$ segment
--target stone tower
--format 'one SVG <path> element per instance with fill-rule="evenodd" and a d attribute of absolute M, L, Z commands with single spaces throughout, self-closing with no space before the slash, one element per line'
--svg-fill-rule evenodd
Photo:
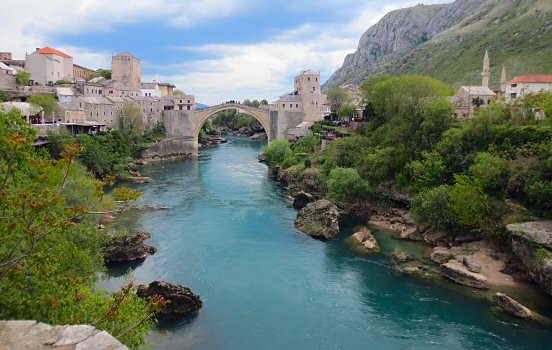
<path fill-rule="evenodd" d="M 129 52 L 122 52 L 112 57 L 112 80 L 122 83 L 124 86 L 131 87 L 139 89 L 141 88 L 141 80 L 142 68 L 140 59 L 134 56 Z"/>
<path fill-rule="evenodd" d="M 490 77 L 491 73 L 490 66 L 490 61 L 489 57 L 488 50 L 486 50 L 484 59 L 483 64 L 483 70 L 481 74 L 482 76 L 482 86 L 485 87 L 489 88 Z"/>
<path fill-rule="evenodd" d="M 502 70 L 500 84 L 500 89 L 501 95 L 505 96 L 504 95 L 506 91 L 507 77 L 505 65 L 503 65 Z"/>

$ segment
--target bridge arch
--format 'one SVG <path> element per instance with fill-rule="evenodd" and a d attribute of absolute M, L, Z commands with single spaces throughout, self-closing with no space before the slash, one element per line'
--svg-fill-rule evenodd
<path fill-rule="evenodd" d="M 241 111 L 252 116 L 260 122 L 266 133 L 269 141 L 271 140 L 271 136 L 269 110 L 233 103 L 224 104 L 213 106 L 199 110 L 195 110 L 194 133 L 195 138 L 197 138 L 202 127 L 209 118 L 217 113 L 227 110 L 234 109 Z"/>

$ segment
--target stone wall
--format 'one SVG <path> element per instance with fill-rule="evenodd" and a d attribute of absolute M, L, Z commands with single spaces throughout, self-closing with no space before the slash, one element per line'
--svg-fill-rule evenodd
<path fill-rule="evenodd" d="M 11 74 L 0 74 L 0 89 L 14 90 L 16 87 L 16 76 Z M 0 72 L 5 72 L 2 70 L 0 70 Z"/>
<path fill-rule="evenodd" d="M 48 349 L 81 350 L 128 350 L 128 348 L 112 336 L 107 331 L 101 331 L 89 325 L 63 325 L 53 326 L 35 321 L 29 320 L 11 320 L 9 321 L 0 321 L 0 349 L 23 349 L 44 350 Z"/>
<path fill-rule="evenodd" d="M 142 158 L 146 160 L 159 160 L 177 158 L 190 158 L 198 155 L 198 140 L 194 138 L 173 138 L 159 142 L 151 146 L 142 153 Z"/>

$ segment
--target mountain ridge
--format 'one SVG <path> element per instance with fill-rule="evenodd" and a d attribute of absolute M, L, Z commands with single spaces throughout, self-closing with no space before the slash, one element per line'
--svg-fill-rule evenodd
<path fill-rule="evenodd" d="M 485 49 L 489 49 L 493 71 L 491 83 L 497 88 L 502 64 L 506 65 L 509 79 L 524 73 L 552 73 L 552 24 L 552 1 L 546 0 L 457 0 L 451 4 L 433 5 L 441 8 L 435 16 L 427 22 L 423 16 L 417 19 L 407 19 L 406 25 L 389 25 L 389 20 L 397 17 L 397 13 L 404 15 L 416 8 L 428 8 L 428 5 L 420 5 L 391 12 L 364 33 L 360 40 L 356 52 L 345 57 L 344 64 L 322 85 L 325 92 L 334 86 L 352 83 L 359 84 L 368 76 L 382 74 L 424 74 L 433 76 L 455 86 L 480 82 L 481 65 Z M 398 37 L 385 44 L 407 41 L 405 46 L 395 46 L 393 50 L 373 51 L 374 47 L 379 45 L 382 35 L 376 36 L 378 40 L 365 40 L 371 38 L 383 28 L 389 32 L 399 33 Z M 404 35 L 405 29 L 414 26 L 419 30 L 413 36 Z M 427 40 L 422 40 L 424 32 L 427 36 Z"/>

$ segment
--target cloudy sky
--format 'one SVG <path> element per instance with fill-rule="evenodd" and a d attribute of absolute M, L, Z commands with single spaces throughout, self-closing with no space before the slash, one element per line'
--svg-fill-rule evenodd
<path fill-rule="evenodd" d="M 255 98 L 273 100 L 292 89 L 292 77 L 301 70 L 310 69 L 321 72 L 323 82 L 342 64 L 345 55 L 355 50 L 361 34 L 389 11 L 422 3 L 450 2 L 450 0 L 264 0 L 17 0 L 3 3 L 0 13 L 0 51 L 12 51 L 16 58 L 23 59 L 25 54 L 33 52 L 36 47 L 51 46 L 72 55 L 75 63 L 92 68 L 110 68 L 111 55 L 121 51 L 131 51 L 143 61 L 143 81 L 154 80 L 175 83 L 179 89 L 196 95 L 196 101 L 208 104 L 214 104 L 231 99 L 239 100 Z"/>

